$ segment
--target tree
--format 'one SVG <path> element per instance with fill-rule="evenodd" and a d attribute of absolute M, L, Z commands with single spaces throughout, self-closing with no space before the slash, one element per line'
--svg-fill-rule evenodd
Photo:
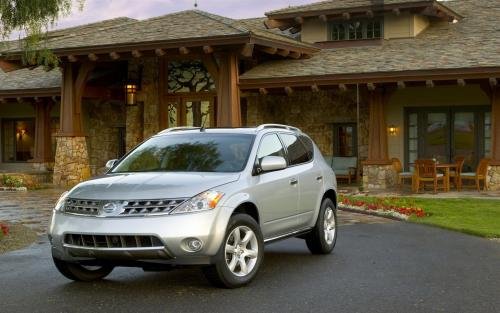
<path fill-rule="evenodd" d="M 52 52 L 45 48 L 44 44 L 47 32 L 50 26 L 53 26 L 57 19 L 70 13 L 75 2 L 81 9 L 85 0 L 0 0 L 0 35 L 4 41 L 7 38 L 15 31 L 19 31 L 27 37 L 20 39 L 20 46 L 24 52 L 23 55 L 23 63 L 32 65 L 37 64 L 52 67 L 57 65 L 59 60 Z"/>

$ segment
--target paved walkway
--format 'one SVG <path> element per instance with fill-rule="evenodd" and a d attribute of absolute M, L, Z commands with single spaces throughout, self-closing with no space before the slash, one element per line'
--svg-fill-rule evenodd
<path fill-rule="evenodd" d="M 42 235 L 46 234 L 52 210 L 57 200 L 63 191 L 59 189 L 46 189 L 41 190 L 22 192 L 0 192 L 0 221 L 11 223 L 20 223 L 36 231 L 38 235 Z M 385 223 L 392 222 L 390 220 L 383 218 L 348 212 L 339 211 L 339 221 L 340 225 L 351 225 L 360 223 L 367 224 Z"/>

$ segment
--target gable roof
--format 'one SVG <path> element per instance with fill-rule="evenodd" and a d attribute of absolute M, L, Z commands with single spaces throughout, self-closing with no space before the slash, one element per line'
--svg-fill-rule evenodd
<path fill-rule="evenodd" d="M 189 41 L 199 41 L 203 43 L 205 39 L 212 39 L 216 38 L 223 39 L 240 38 L 247 41 L 250 36 L 266 41 L 270 41 L 307 50 L 312 53 L 319 50 L 312 45 L 298 41 L 271 30 L 266 29 L 248 21 L 239 21 L 198 10 L 187 10 L 149 19 L 122 23 L 103 28 L 87 27 L 88 31 L 76 33 L 69 31 L 60 31 L 62 35 L 54 38 L 50 38 L 44 43 L 45 47 L 57 52 L 63 51 L 86 50 L 110 47 L 124 47 L 174 42 Z M 21 49 L 17 48 L 2 52 L 7 53 L 19 53 Z"/>
<path fill-rule="evenodd" d="M 61 72 L 58 70 L 53 70 L 46 72 L 41 66 L 34 69 L 30 69 L 26 68 L 6 73 L 0 70 L 0 93 L 5 93 L 23 90 L 48 89 L 60 88 L 61 84 Z"/>
<path fill-rule="evenodd" d="M 498 16 L 500 16 L 500 6 L 488 0 L 462 0 L 446 2 L 449 6 L 466 17 L 456 24 L 445 22 L 434 22 L 425 31 L 415 38 L 383 40 L 381 45 L 375 46 L 349 47 L 323 50 L 309 59 L 297 60 L 272 61 L 260 64 L 242 75 L 240 79 L 242 86 L 256 80 L 273 80 L 281 78 L 296 79 L 308 77 L 312 80 L 319 77 L 338 77 L 352 74 L 395 73 L 409 71 L 464 69 L 465 68 L 500 68 L 500 32 L 498 26 Z"/>

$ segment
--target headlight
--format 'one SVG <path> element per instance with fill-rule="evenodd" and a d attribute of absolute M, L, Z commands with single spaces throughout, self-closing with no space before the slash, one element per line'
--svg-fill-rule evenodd
<path fill-rule="evenodd" d="M 68 191 L 67 191 L 62 194 L 61 195 L 59 199 L 56 204 L 56 205 L 54 209 L 56 211 L 63 212 L 64 210 L 64 206 L 66 201 L 68 197 Z"/>
<path fill-rule="evenodd" d="M 170 214 L 192 213 L 210 210 L 215 208 L 224 194 L 220 192 L 216 191 L 206 191 L 188 200 L 173 210 Z"/>

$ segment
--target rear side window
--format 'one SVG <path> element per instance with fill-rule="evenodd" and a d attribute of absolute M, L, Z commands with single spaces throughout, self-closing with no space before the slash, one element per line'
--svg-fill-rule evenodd
<path fill-rule="evenodd" d="M 284 149 L 277 135 L 275 134 L 271 134 L 273 135 L 266 135 L 261 141 L 257 155 L 258 161 L 260 165 L 260 163 L 264 157 L 269 156 L 279 156 L 285 158 L 285 154 Z"/>
<path fill-rule="evenodd" d="M 313 158 L 314 154 L 314 146 L 312 140 L 308 137 L 304 135 L 299 135 L 299 137 L 302 142 L 306 148 L 307 151 L 311 159 Z"/>
<path fill-rule="evenodd" d="M 308 162 L 312 159 L 311 158 L 305 146 L 297 136 L 289 134 L 280 134 L 280 135 L 286 148 L 289 162 L 290 167 L 291 166 Z"/>

